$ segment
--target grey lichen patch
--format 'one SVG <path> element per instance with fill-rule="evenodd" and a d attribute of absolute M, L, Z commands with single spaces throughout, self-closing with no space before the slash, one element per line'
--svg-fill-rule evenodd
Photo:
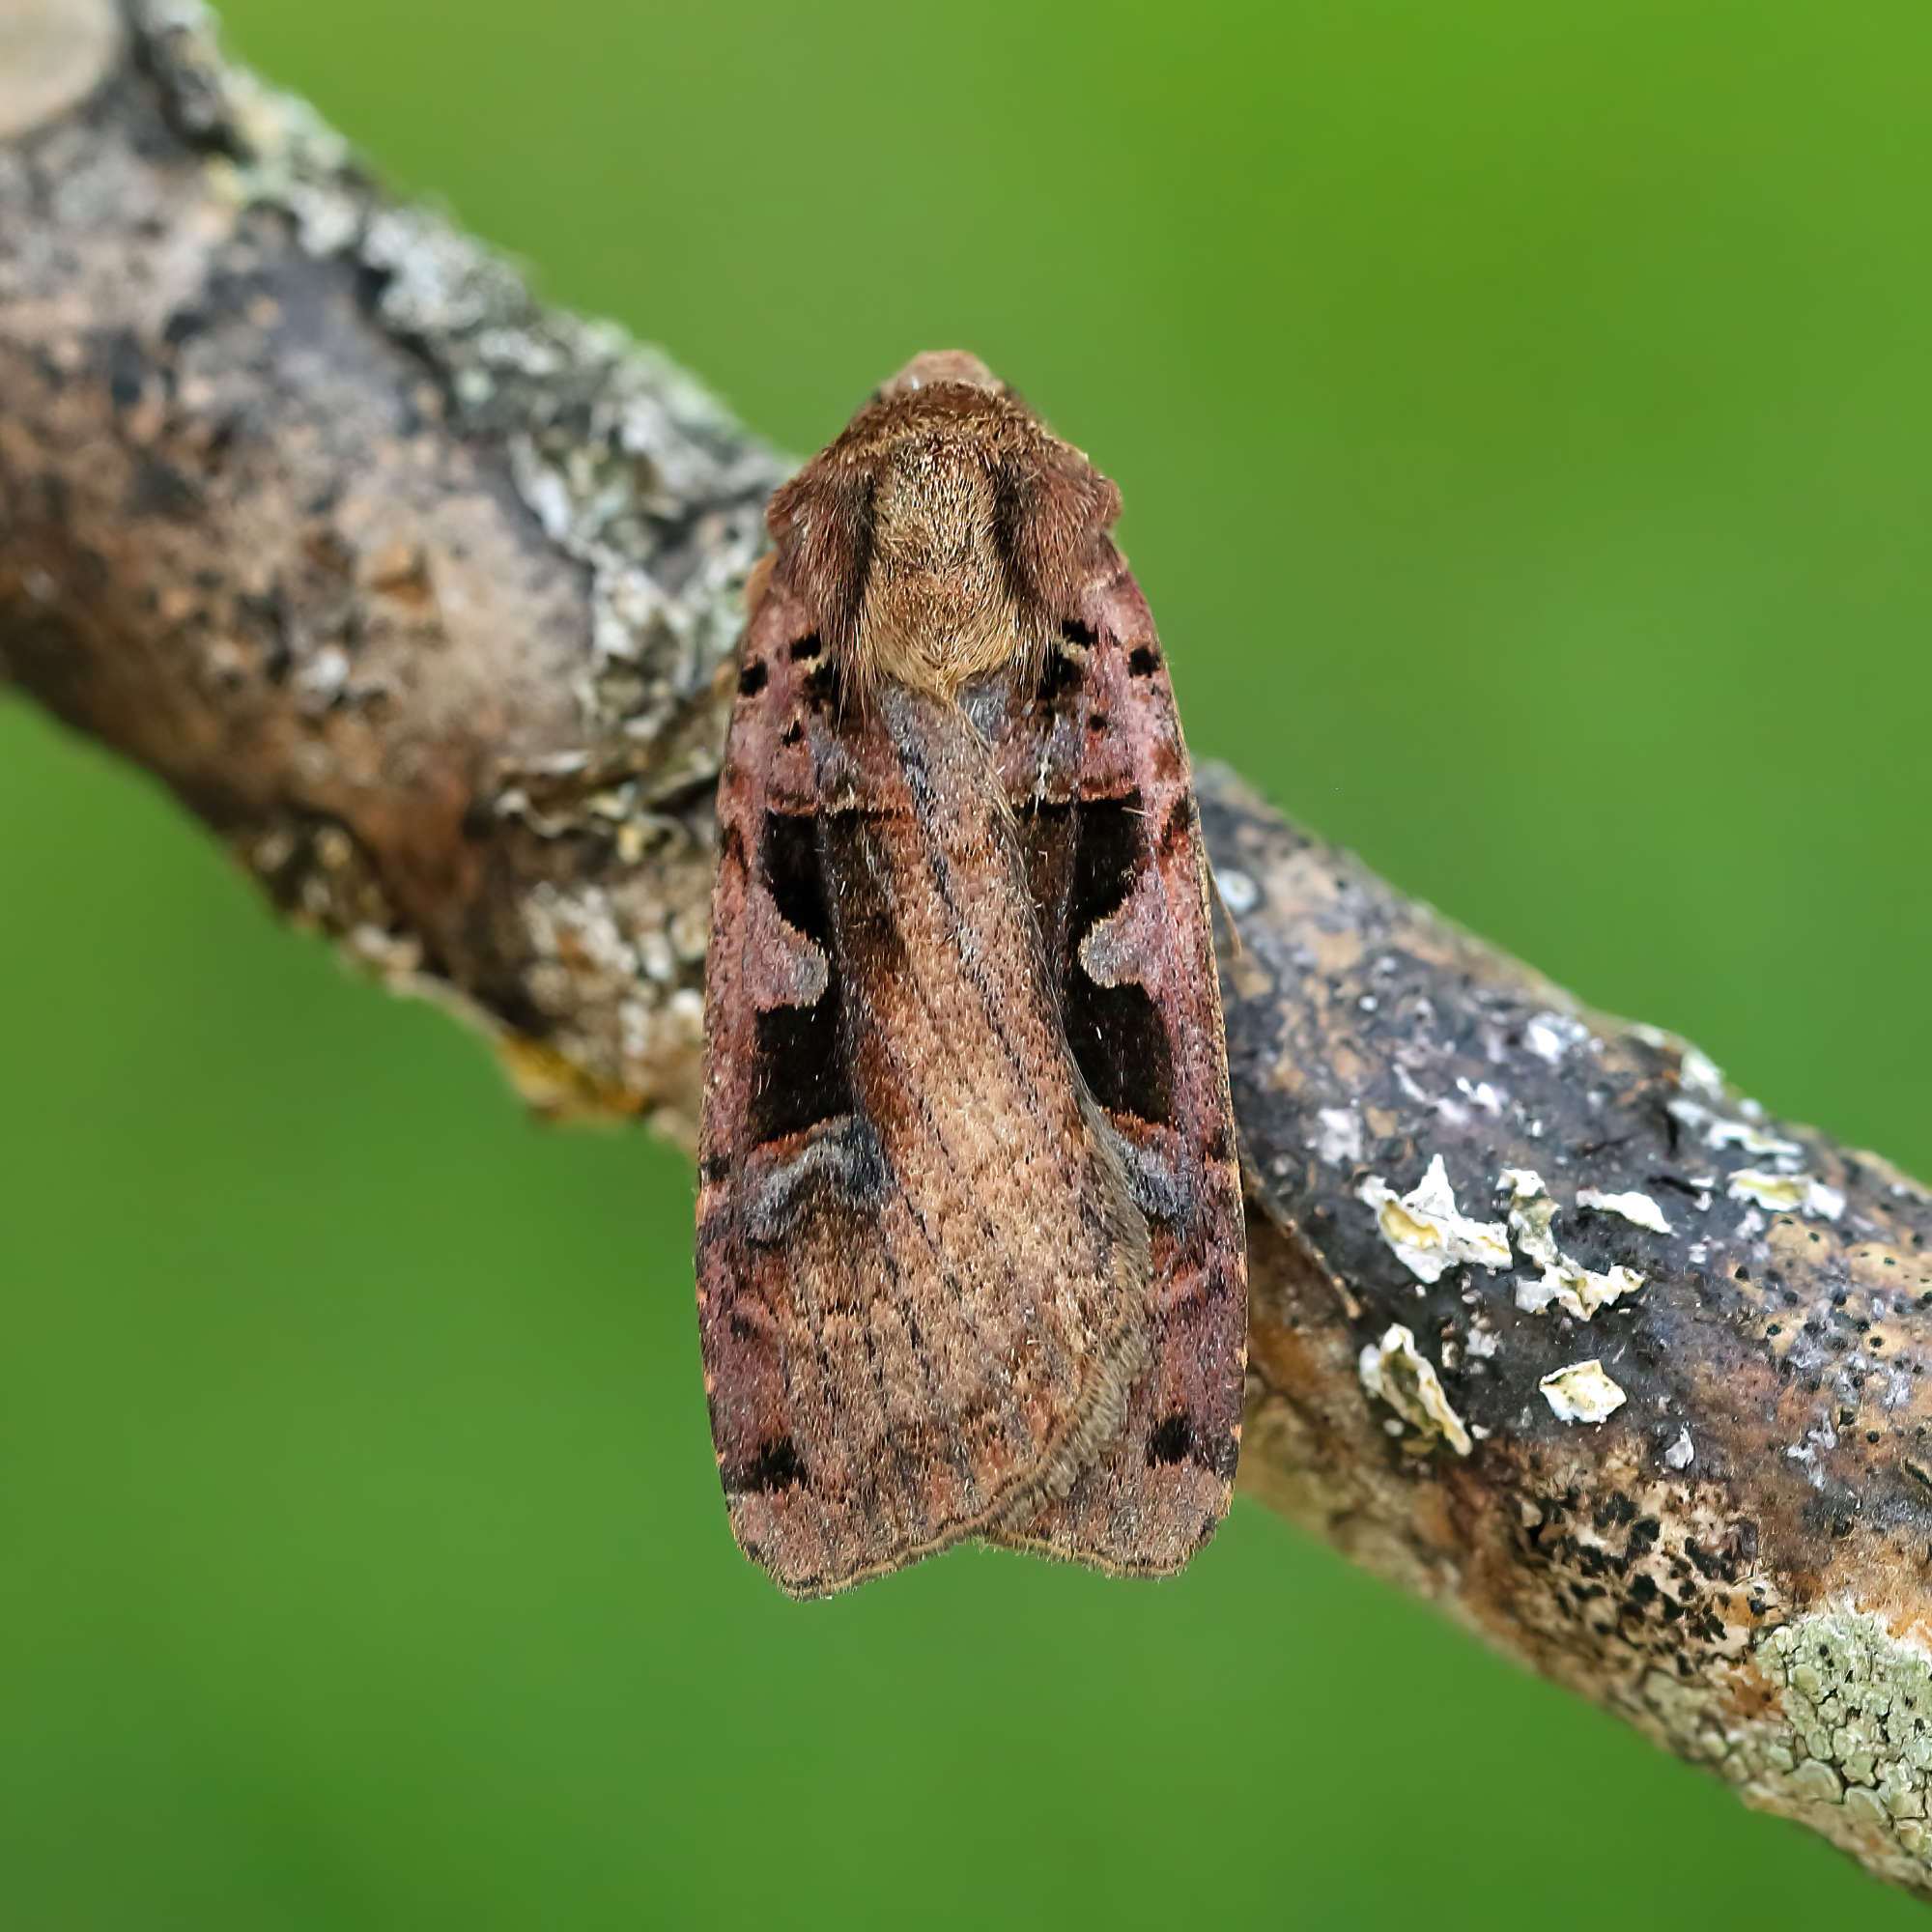
<path fill-rule="evenodd" d="M 1214 873 L 1215 886 L 1228 912 L 1236 917 L 1244 917 L 1255 909 L 1260 897 L 1259 887 L 1249 874 L 1237 868 L 1230 867 Z"/>
<path fill-rule="evenodd" d="M 739 629 L 738 591 L 763 545 L 762 503 L 791 466 L 754 442 L 692 378 L 614 326 L 543 308 L 515 268 L 431 211 L 388 204 L 345 143 L 309 106 L 221 58 L 212 14 L 196 0 L 138 0 L 133 15 L 177 124 L 203 147 L 218 187 L 236 201 L 283 212 L 310 255 L 352 259 L 363 271 L 377 320 L 429 364 L 457 428 L 501 440 L 517 491 L 551 540 L 591 572 L 591 623 L 577 687 L 601 777 L 624 754 L 660 795 L 697 784 L 714 773 L 723 713 L 710 705 L 715 676 Z"/>
<path fill-rule="evenodd" d="M 1435 1367 L 1416 1350 L 1414 1334 L 1402 1324 L 1391 1324 L 1378 1341 L 1362 1350 L 1357 1369 L 1363 1386 L 1371 1397 L 1384 1402 L 1426 1439 L 1440 1436 L 1460 1456 L 1469 1456 L 1473 1441 L 1464 1424 L 1446 1398 Z"/>
<path fill-rule="evenodd" d="M 1360 1184 L 1356 1196 L 1373 1210 L 1382 1238 L 1417 1280 L 1433 1284 L 1453 1264 L 1475 1264 L 1493 1271 L 1510 1267 L 1512 1256 L 1505 1225 L 1473 1221 L 1459 1210 L 1442 1156 L 1434 1156 L 1417 1186 L 1399 1198 L 1380 1175 L 1370 1175 Z"/>
<path fill-rule="evenodd" d="M 1532 1016 L 1524 1030 L 1522 1042 L 1527 1049 L 1551 1066 L 1560 1065 L 1569 1053 L 1592 1043 L 1589 1028 L 1573 1015 L 1547 1010 Z"/>
<path fill-rule="evenodd" d="M 1801 1145 L 1771 1132 L 1756 1121 L 1726 1119 L 1707 1105 L 1681 1094 L 1668 1101 L 1666 1110 L 1673 1119 L 1701 1137 L 1705 1144 L 1714 1150 L 1736 1148 L 1748 1154 L 1774 1156 L 1780 1162 L 1802 1162 L 1804 1151 Z"/>
<path fill-rule="evenodd" d="M 1329 1164 L 1346 1169 L 1351 1168 L 1362 1158 L 1363 1120 L 1353 1107 L 1320 1109 L 1317 1115 L 1317 1129 L 1312 1145 L 1318 1158 Z"/>
<path fill-rule="evenodd" d="M 705 931 L 701 906 L 674 906 L 639 893 L 616 894 L 599 886 L 538 884 L 524 907 L 534 957 L 525 979 L 532 1001 L 553 1024 L 538 1052 L 531 1045 L 511 1061 L 519 1085 L 545 1112 L 611 1110 L 602 1097 L 587 1109 L 573 1098 L 568 1108 L 550 1094 L 564 1066 L 575 1070 L 592 1095 L 646 1096 L 682 1091 L 678 1071 L 696 1065 L 703 1041 L 702 964 Z M 652 1114 L 656 1124 L 688 1140 L 695 1124 L 675 1110 Z"/>
<path fill-rule="evenodd" d="M 349 832 L 334 820 L 286 814 L 266 829 L 251 834 L 237 853 L 278 907 L 295 923 L 344 941 L 355 963 L 376 972 L 398 988 L 412 987 L 421 957 L 417 943 L 394 936 L 396 921 L 373 864 Z"/>

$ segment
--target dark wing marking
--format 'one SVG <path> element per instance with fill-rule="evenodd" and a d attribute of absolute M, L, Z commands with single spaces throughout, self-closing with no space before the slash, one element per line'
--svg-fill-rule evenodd
<path fill-rule="evenodd" d="M 1149 1363 L 1129 1393 L 1122 1429 L 1063 1496 L 1008 1517 L 991 1540 L 1121 1573 L 1161 1574 L 1180 1568 L 1210 1534 L 1227 1508 L 1238 1453 L 1246 1336 L 1244 1222 L 1207 890 L 1207 864 L 1184 744 L 1152 621 L 1131 575 L 1111 550 L 1037 695 L 1009 684 L 980 709 L 1022 829 L 1039 924 L 1059 972 L 1068 1043 L 1121 1143 L 1132 1191 L 1148 1220 L 1152 1243 Z"/>
<path fill-rule="evenodd" d="M 898 1566 L 1063 1492 L 1118 1427 L 1127 1388 L 1147 1359 L 1149 1236 L 1118 1147 L 1066 1053 L 1054 973 L 1040 945 L 1010 810 L 985 746 L 955 708 L 888 686 L 864 709 L 839 706 L 808 641 L 812 617 L 774 590 L 752 621 L 720 790 L 721 854 L 708 969 L 697 1265 L 701 1337 L 719 1465 L 738 1541 L 789 1592 L 821 1595 Z"/>

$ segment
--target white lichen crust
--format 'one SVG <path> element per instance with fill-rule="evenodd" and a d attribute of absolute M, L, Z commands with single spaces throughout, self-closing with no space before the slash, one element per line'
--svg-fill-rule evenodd
<path fill-rule="evenodd" d="M 1536 1281 L 1518 1280 L 1515 1304 L 1524 1312 L 1540 1313 L 1555 1305 L 1581 1321 L 1588 1321 L 1600 1309 L 1641 1289 L 1644 1275 L 1620 1263 L 1604 1271 L 1592 1270 L 1560 1250 L 1553 1235 L 1553 1222 L 1556 1207 L 1536 1171 L 1505 1167 L 1499 1176 L 1499 1186 L 1510 1189 L 1509 1233 L 1527 1258 L 1544 1270 Z M 1579 1189 L 1578 1206 L 1592 1206 L 1606 1198 L 1585 1199 L 1596 1190 Z"/>
<path fill-rule="evenodd" d="M 1658 1234 L 1668 1235 L 1672 1230 L 1662 1209 L 1652 1196 L 1636 1190 L 1608 1193 L 1588 1186 L 1577 1189 L 1577 1204 L 1579 1209 L 1616 1214 L 1637 1226 Z"/>
<path fill-rule="evenodd" d="M 1503 1224 L 1475 1222 L 1459 1211 L 1442 1157 L 1438 1154 L 1431 1161 L 1419 1184 L 1400 1198 L 1379 1175 L 1367 1176 L 1357 1190 L 1358 1198 L 1374 1210 L 1382 1238 L 1416 1278 L 1426 1283 L 1435 1283 L 1448 1268 L 1459 1264 L 1475 1264 L 1493 1271 L 1506 1268 L 1512 1264 L 1507 1230 Z"/>
<path fill-rule="evenodd" d="M 1626 1392 L 1605 1374 L 1599 1359 L 1590 1358 L 1569 1364 L 1542 1378 L 1538 1385 L 1557 1420 L 1568 1423 L 1603 1423 L 1628 1400 Z"/>
<path fill-rule="evenodd" d="M 1460 1456 L 1469 1456 L 1473 1442 L 1463 1421 L 1445 1397 L 1436 1369 L 1417 1350 L 1413 1333 L 1404 1325 L 1392 1323 L 1379 1340 L 1363 1349 L 1357 1368 L 1364 1390 L 1373 1398 L 1384 1402 L 1426 1438 L 1440 1437 Z"/>

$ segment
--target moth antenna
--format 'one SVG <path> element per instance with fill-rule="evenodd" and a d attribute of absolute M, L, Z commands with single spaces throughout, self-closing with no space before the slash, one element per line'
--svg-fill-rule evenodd
<path fill-rule="evenodd" d="M 747 577 L 742 593 L 742 602 L 748 623 L 755 614 L 769 588 L 777 560 L 777 551 L 768 548 L 756 559 Z"/>
<path fill-rule="evenodd" d="M 1245 949 L 1234 917 L 1222 894 L 1215 869 L 1211 864 L 1207 867 L 1209 889 L 1214 903 L 1220 910 L 1230 937 L 1231 956 L 1237 959 L 1244 956 Z"/>

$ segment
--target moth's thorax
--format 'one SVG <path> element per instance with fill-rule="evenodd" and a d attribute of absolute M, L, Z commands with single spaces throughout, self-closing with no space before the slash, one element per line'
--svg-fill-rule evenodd
<path fill-rule="evenodd" d="M 854 642 L 854 668 L 866 682 L 884 677 L 950 699 L 963 683 L 1013 662 L 1025 653 L 1020 614 L 999 539 L 996 484 L 980 450 L 955 439 L 910 440 L 880 466 L 873 496 L 871 563 Z"/>
<path fill-rule="evenodd" d="M 1060 625 L 1077 618 L 1083 597 L 1113 557 L 1106 534 L 1120 509 L 1119 493 L 1075 449 L 1057 439 L 976 359 L 954 351 L 920 356 L 882 388 L 833 442 L 774 496 L 766 517 L 778 550 L 768 582 L 784 593 L 787 618 L 818 637 L 851 693 L 892 680 L 949 701 L 968 683 L 1011 665 L 1038 666 Z"/>

